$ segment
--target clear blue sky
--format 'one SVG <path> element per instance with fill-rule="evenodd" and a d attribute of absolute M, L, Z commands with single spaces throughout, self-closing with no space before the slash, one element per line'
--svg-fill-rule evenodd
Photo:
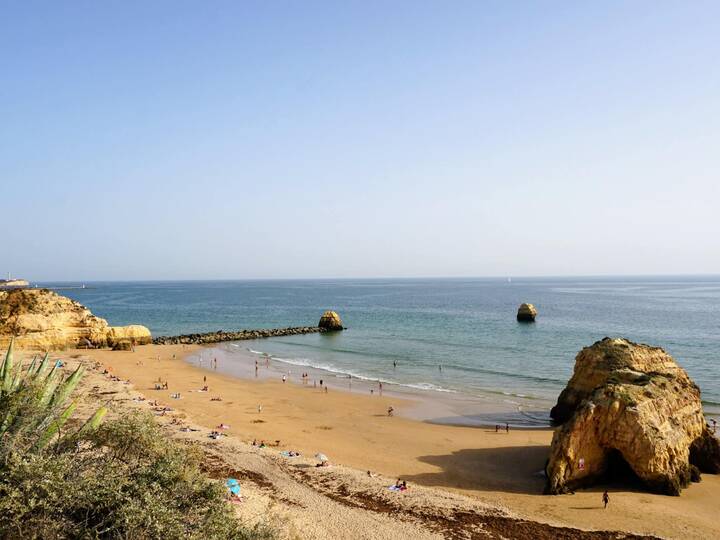
<path fill-rule="evenodd" d="M 418 2 L 125 2 L 0 1 L 0 224 L 3 230 L 0 269 L 35 280 L 419 276 L 720 273 L 720 2 Z"/>

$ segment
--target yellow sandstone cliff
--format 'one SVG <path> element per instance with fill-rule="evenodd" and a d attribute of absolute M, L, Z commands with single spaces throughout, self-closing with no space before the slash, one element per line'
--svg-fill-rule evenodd
<path fill-rule="evenodd" d="M 19 289 L 0 292 L 0 347 L 5 347 L 14 335 L 16 346 L 44 350 L 55 350 L 74 347 L 100 347 L 113 346 L 122 340 L 144 345 L 151 342 L 151 333 L 145 326 L 135 325 L 120 327 L 111 327 L 106 320 L 92 314 L 89 309 L 77 302 L 47 289 Z"/>

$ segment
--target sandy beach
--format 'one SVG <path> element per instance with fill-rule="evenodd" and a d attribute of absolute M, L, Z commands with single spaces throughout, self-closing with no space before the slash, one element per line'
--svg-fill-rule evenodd
<path fill-rule="evenodd" d="M 611 485 L 609 509 L 602 510 L 600 487 L 562 496 L 542 496 L 544 480 L 542 473 L 552 435 L 552 430 L 500 430 L 429 424 L 401 416 L 415 404 L 397 397 L 356 394 L 299 384 L 299 380 L 243 379 L 188 364 L 183 358 L 198 352 L 197 346 L 138 346 L 134 352 L 94 351 L 67 351 L 61 355 L 70 362 L 98 363 L 100 370 L 94 373 L 92 383 L 121 385 L 122 393 L 109 389 L 106 400 L 143 407 L 147 403 L 130 400 L 140 395 L 175 409 L 160 421 L 168 422 L 176 417 L 199 426 L 200 433 L 179 433 L 179 425 L 169 425 L 176 437 L 194 436 L 208 445 L 208 431 L 223 423 L 230 427 L 214 449 L 229 460 L 242 461 L 239 456 L 247 456 L 246 470 L 251 471 L 258 450 L 247 444 L 255 440 L 274 446 L 262 450 L 273 458 L 262 467 L 283 468 L 280 450 L 297 450 L 304 456 L 297 463 L 313 464 L 307 457 L 322 452 L 329 457 L 334 466 L 322 472 L 327 480 L 332 470 L 355 486 L 371 481 L 375 487 L 402 477 L 416 492 L 422 491 L 426 505 L 476 506 L 537 522 L 582 529 L 623 531 L 670 538 L 709 538 L 718 536 L 717 503 L 720 492 L 720 477 L 708 475 L 676 497 L 654 495 Z M 309 524 L 286 508 L 290 503 L 274 500 L 273 507 L 283 521 L 285 537 L 330 537 L 332 529 Z M 417 533 L 396 524 L 382 529 L 387 533 L 357 536 L 378 538 Z M 238 510 L 246 517 L 257 519 L 268 512 L 250 502 Z M 104 369 L 131 384 L 111 383 L 100 373 Z M 154 390 L 156 381 L 168 382 L 168 389 Z M 308 480 L 328 489 L 332 481 Z M 386 410 L 391 406 L 398 412 L 390 418 Z M 180 392 L 180 400 L 170 396 Z M 365 512 L 378 513 L 365 507 Z"/>

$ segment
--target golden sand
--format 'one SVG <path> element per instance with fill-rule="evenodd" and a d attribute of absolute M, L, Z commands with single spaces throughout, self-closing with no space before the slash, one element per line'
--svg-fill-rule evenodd
<path fill-rule="evenodd" d="M 552 430 L 516 430 L 496 432 L 492 429 L 435 425 L 386 414 L 390 405 L 399 413 L 411 404 L 397 398 L 354 394 L 275 380 L 249 380 L 236 378 L 196 367 L 181 359 L 198 347 L 149 345 L 136 348 L 136 352 L 90 351 L 68 351 L 63 357 L 91 356 L 120 378 L 131 382 L 134 389 L 183 413 L 200 425 L 210 429 L 222 424 L 230 425 L 227 435 L 245 442 L 264 440 L 268 445 L 280 440 L 280 449 L 296 450 L 307 456 L 322 451 L 333 463 L 394 478 L 401 478 L 413 485 L 431 486 L 468 495 L 483 502 L 508 508 L 515 514 L 533 520 L 585 529 L 622 530 L 675 538 L 720 538 L 720 476 L 704 475 L 701 483 L 692 485 L 678 498 L 619 489 L 610 491 L 611 503 L 606 511 L 601 506 L 601 489 L 583 490 L 573 495 L 543 496 L 543 469 L 552 435 Z M 157 380 L 168 381 L 168 390 L 154 390 Z M 173 400 L 170 395 L 178 392 L 182 398 Z M 207 383 L 208 392 L 198 391 Z"/>

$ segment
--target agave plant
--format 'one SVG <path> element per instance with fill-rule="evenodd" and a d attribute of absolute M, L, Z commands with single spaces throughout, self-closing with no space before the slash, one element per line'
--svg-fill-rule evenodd
<path fill-rule="evenodd" d="M 21 363 L 14 363 L 14 338 L 10 343 L 4 359 L 0 367 L 0 441 L 4 446 L 11 442 L 15 446 L 19 445 L 31 451 L 42 452 L 55 437 L 60 442 L 67 442 L 79 434 L 83 434 L 96 428 L 100 423 L 107 412 L 106 407 L 100 407 L 84 424 L 80 429 L 72 433 L 60 436 L 61 429 L 73 415 L 77 406 L 76 400 L 68 401 L 81 379 L 85 368 L 81 364 L 72 374 L 64 379 L 55 362 L 49 369 L 50 359 L 47 353 L 39 363 L 36 355 L 24 371 Z"/>

